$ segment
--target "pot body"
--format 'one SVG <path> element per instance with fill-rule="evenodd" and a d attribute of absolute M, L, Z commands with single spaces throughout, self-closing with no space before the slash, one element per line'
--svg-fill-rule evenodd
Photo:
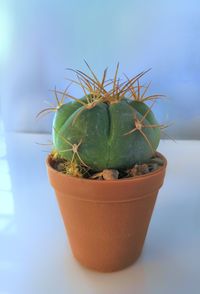
<path fill-rule="evenodd" d="M 164 165 L 157 170 L 148 174 L 132 178 L 107 181 L 84 179 L 68 176 L 56 171 L 51 166 L 50 157 L 47 158 L 47 168 L 50 181 L 55 191 L 60 209 L 73 253 L 77 260 L 85 266 L 103 272 L 110 272 L 120 270 L 130 265 L 140 256 L 155 203 L 158 192 L 163 183 L 167 162 L 163 155 Z"/>

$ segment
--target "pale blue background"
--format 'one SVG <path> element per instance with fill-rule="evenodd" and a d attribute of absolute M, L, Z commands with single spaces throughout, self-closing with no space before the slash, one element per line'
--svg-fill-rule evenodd
<path fill-rule="evenodd" d="M 108 65 L 112 74 L 117 61 L 121 62 L 121 73 L 125 72 L 129 75 L 133 75 L 144 69 L 153 68 L 146 78 L 153 81 L 151 91 L 167 94 L 168 99 L 156 106 L 156 113 L 159 120 L 166 122 L 173 121 L 174 125 L 168 130 L 169 134 L 176 138 L 200 139 L 200 2 L 196 0 L 184 1 L 129 0 L 119 1 L 94 0 L 52 1 L 0 0 L 0 99 L 4 125 L 6 129 L 26 132 L 50 132 L 51 116 L 35 122 L 35 114 L 45 106 L 44 102 L 50 95 L 48 89 L 53 88 L 55 84 L 60 88 L 65 89 L 66 66 L 84 69 L 83 57 L 91 64 L 98 74 Z"/>

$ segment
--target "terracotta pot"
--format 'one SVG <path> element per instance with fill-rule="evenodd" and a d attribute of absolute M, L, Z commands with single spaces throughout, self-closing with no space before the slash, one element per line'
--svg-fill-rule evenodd
<path fill-rule="evenodd" d="M 73 253 L 79 262 L 87 267 L 103 272 L 108 272 L 120 270 L 132 264 L 140 256 L 158 192 L 163 183 L 167 162 L 165 158 L 160 154 L 164 160 L 164 165 L 155 171 L 148 174 L 132 178 L 106 181 L 76 178 L 62 174 L 51 167 L 50 157 L 47 158 L 47 166 L 49 179 L 55 191 Z"/>

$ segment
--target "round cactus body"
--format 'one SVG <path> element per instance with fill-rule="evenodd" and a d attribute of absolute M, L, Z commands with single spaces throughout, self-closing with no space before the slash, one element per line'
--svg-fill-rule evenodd
<path fill-rule="evenodd" d="M 152 157 L 159 143 L 160 137 L 160 129 L 154 116 L 150 108 L 144 102 L 131 100 L 125 98 L 115 103 L 110 103 L 100 102 L 90 109 L 85 108 L 79 101 L 85 101 L 86 98 L 83 98 L 78 101 L 64 104 L 56 111 L 53 124 L 53 140 L 54 148 L 61 157 L 71 161 L 76 160 L 77 162 L 85 165 L 96 171 L 107 169 L 122 169 L 131 167 L 136 163 L 143 163 Z"/>

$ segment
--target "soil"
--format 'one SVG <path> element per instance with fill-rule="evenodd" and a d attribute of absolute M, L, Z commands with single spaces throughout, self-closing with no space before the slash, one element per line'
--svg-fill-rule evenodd
<path fill-rule="evenodd" d="M 152 172 L 160 168 L 164 163 L 162 158 L 157 155 L 153 157 L 148 161 L 148 162 L 140 164 L 136 164 L 131 167 L 132 168 L 120 170 L 112 169 L 106 169 L 100 172 L 97 172 L 83 166 L 78 165 L 75 163 L 70 163 L 66 160 L 61 158 L 55 158 L 52 156 L 51 160 L 51 164 L 53 168 L 62 173 L 73 176 L 90 179 L 93 180 L 93 179 L 98 180 L 111 180 L 116 179 L 114 180 L 125 178 L 135 177 L 147 174 Z"/>

